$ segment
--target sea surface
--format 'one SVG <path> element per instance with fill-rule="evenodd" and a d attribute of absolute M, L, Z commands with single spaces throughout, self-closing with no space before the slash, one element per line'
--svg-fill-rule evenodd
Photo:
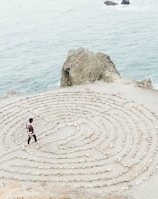
<path fill-rule="evenodd" d="M 109 55 L 122 76 L 130 77 L 139 80 L 146 78 L 150 78 L 155 88 L 158 88 L 158 0 L 130 0 L 131 6 L 125 6 L 121 5 L 113 7 L 104 6 L 104 0 L 0 0 L 0 96 L 6 95 L 7 91 L 12 90 L 25 94 L 37 93 L 54 88 L 60 87 L 61 71 L 69 50 L 83 47 L 95 52 L 102 52 Z M 121 2 L 121 0 L 113 0 L 116 2 Z"/>

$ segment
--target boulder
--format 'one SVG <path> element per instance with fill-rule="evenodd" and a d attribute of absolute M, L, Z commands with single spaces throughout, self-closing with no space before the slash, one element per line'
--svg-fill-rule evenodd
<path fill-rule="evenodd" d="M 151 89 L 153 88 L 151 79 L 145 79 L 141 81 L 137 81 L 137 86 Z"/>
<path fill-rule="evenodd" d="M 101 80 L 105 82 L 111 82 L 121 77 L 119 73 L 115 67 L 115 64 L 113 63 L 108 55 L 102 53 L 98 53 L 96 54 L 92 52 L 87 49 L 81 48 L 80 48 L 76 50 L 69 51 L 67 59 L 64 64 L 62 70 L 61 85 L 59 86 L 64 87 L 66 87 L 76 85 L 84 84 L 94 82 L 98 80 Z"/>
<path fill-rule="evenodd" d="M 108 6 L 114 6 L 119 4 L 112 1 L 105 1 L 104 4 L 106 4 Z"/>
<path fill-rule="evenodd" d="M 130 4 L 129 0 L 122 0 L 121 4 L 125 4 L 126 5 Z"/>
<path fill-rule="evenodd" d="M 15 96 L 19 96 L 20 94 L 21 93 L 14 91 L 16 90 L 8 90 L 7 94 L 5 94 L 7 95 L 3 97 L 5 98 Z"/>

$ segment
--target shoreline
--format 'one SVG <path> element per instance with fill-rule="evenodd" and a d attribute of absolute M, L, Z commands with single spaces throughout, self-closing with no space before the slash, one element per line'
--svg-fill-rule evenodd
<path fill-rule="evenodd" d="M 6 98 L 8 96 L 20 95 L 23 96 L 33 95 L 37 95 L 41 93 L 47 92 L 58 89 L 62 89 L 61 88 L 59 83 L 54 85 L 57 85 L 53 87 L 45 90 L 33 91 L 32 91 L 28 93 L 22 93 L 13 89 L 14 90 L 6 90 L 4 94 L 0 94 L 0 101 L 2 98 Z M 153 89 L 152 87 L 152 89 L 150 88 L 151 90 L 158 91 L 158 83 L 154 83 L 152 82 Z M 141 79 L 139 80 L 133 79 L 130 77 L 125 77 L 123 76 L 121 77 L 127 79 L 127 81 L 132 81 L 130 82 L 134 81 L 137 82 L 141 81 Z"/>

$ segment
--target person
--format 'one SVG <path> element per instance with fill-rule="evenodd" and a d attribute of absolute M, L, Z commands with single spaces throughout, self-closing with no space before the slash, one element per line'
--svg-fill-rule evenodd
<path fill-rule="evenodd" d="M 32 125 L 33 121 L 33 118 L 29 118 L 29 120 L 27 124 L 26 123 L 26 127 L 28 132 L 28 141 L 27 139 L 28 146 L 30 143 L 30 141 L 33 135 L 35 142 L 37 142 L 37 140 L 36 136 L 34 132 L 34 129 Z"/>

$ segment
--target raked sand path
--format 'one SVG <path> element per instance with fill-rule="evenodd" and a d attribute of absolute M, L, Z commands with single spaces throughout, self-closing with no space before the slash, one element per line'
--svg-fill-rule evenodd
<path fill-rule="evenodd" d="M 0 137 L 0 181 L 1 191 L 6 183 L 18 183 L 27 185 L 44 183 L 49 185 L 70 187 L 74 190 L 80 190 L 88 194 L 97 194 L 101 197 L 108 194 L 127 195 L 140 199 L 158 199 L 158 190 L 156 182 L 158 182 L 158 109 L 157 105 L 158 97 L 158 92 L 140 88 L 136 88 L 130 85 L 96 83 L 96 84 L 56 90 L 36 95 L 15 97 L 1 100 L 0 109 Z M 33 117 L 35 132 L 38 139 L 39 145 L 35 144 L 32 137 L 30 149 L 25 148 L 27 141 L 27 135 L 25 125 L 29 117 Z M 4 190 L 0 193 L 3 197 Z"/>

